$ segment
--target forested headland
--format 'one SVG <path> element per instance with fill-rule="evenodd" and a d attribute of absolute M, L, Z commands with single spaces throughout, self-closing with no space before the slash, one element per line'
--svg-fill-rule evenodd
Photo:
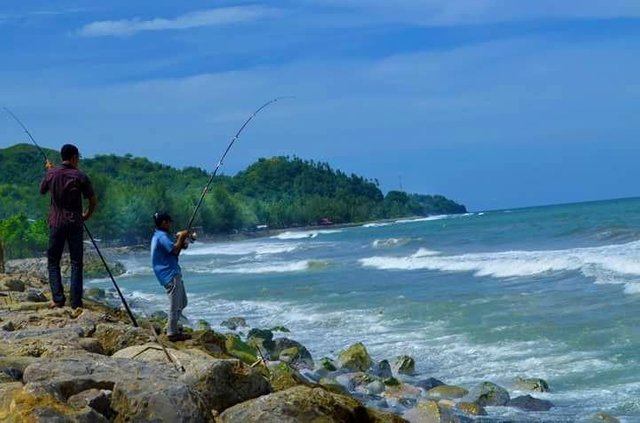
<path fill-rule="evenodd" d="M 339 224 L 369 221 L 378 219 L 460 213 L 466 212 L 466 207 L 440 195 L 425 195 L 394 191 L 383 194 L 377 181 L 331 168 L 328 164 L 294 157 L 275 157 L 259 160 L 234 176 L 217 175 L 194 223 L 206 234 L 225 234 L 265 227 L 273 229 L 329 223 Z M 173 216 L 176 226 L 185 225 L 210 175 L 207 171 L 194 167 L 179 169 L 134 156 L 99 155 L 92 158 L 82 158 L 80 166 L 91 178 L 99 200 L 99 207 L 89 224 L 95 236 L 108 243 L 116 245 L 129 245 L 148 241 L 152 231 L 152 213 L 159 209 L 166 210 Z M 39 195 L 38 188 L 44 173 L 42 157 L 31 144 L 18 144 L 0 151 L 0 239 L 9 257 L 21 257 L 45 248 L 47 236 L 46 217 L 49 197 Z M 58 151 L 44 149 L 51 160 L 59 161 Z"/>

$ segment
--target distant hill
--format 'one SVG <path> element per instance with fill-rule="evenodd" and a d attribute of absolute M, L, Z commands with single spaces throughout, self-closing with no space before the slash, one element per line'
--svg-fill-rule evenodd
<path fill-rule="evenodd" d="M 392 191 L 383 196 L 377 183 L 354 174 L 349 175 L 326 164 L 293 157 L 275 157 L 259 160 L 233 177 L 219 176 L 215 180 L 196 221 L 208 233 L 225 233 L 255 229 L 259 224 L 274 228 L 314 225 L 320 222 L 345 223 L 418 215 L 465 213 L 465 207 L 442 196 L 431 196 Z M 169 210 L 178 225 L 185 224 L 201 191 L 209 176 L 207 171 L 193 167 L 178 169 L 133 156 L 98 155 L 81 161 L 81 168 L 90 175 L 99 197 L 99 208 L 90 225 L 101 239 L 127 243 L 148 239 L 150 231 L 151 215 L 158 209 Z M 0 150 L 0 220 L 21 213 L 37 220 L 46 215 L 47 199 L 38 195 L 38 185 L 44 173 L 42 158 L 34 147 L 28 144 L 20 144 Z M 59 158 L 58 151 L 45 150 L 51 160 Z"/>

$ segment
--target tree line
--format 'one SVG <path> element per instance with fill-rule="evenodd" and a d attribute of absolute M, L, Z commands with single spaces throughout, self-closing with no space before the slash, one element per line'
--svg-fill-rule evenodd
<path fill-rule="evenodd" d="M 378 219 L 439 214 L 465 213 L 465 207 L 440 195 L 423 195 L 394 191 L 383 194 L 377 181 L 331 168 L 328 164 L 294 157 L 262 158 L 234 176 L 216 176 L 195 222 L 205 234 L 227 234 L 239 231 L 252 231 L 259 227 L 280 228 L 315 225 L 321 222 L 338 224 L 369 221 Z M 186 223 L 209 175 L 205 170 L 193 167 L 177 169 L 134 156 L 99 155 L 81 161 L 81 168 L 90 176 L 100 204 L 90 223 L 93 234 L 107 244 L 131 245 L 148 241 L 152 232 L 152 213 L 160 209 L 168 211 L 178 226 Z M 0 151 L 0 239 L 9 257 L 20 257 L 45 248 L 47 229 L 45 222 L 49 199 L 38 194 L 38 185 L 44 173 L 42 159 L 31 145 L 20 144 Z M 47 150 L 49 157 L 58 157 L 57 151 Z"/>

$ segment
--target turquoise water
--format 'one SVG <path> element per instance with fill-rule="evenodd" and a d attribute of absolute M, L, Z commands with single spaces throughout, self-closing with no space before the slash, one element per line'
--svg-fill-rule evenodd
<path fill-rule="evenodd" d="M 421 377 L 436 377 L 446 382 L 469 387 L 486 379 L 505 386 L 513 396 L 519 394 L 512 385 L 515 376 L 540 377 L 548 381 L 553 392 L 536 395 L 557 405 L 550 412 L 524 415 L 507 408 L 490 408 L 490 415 L 535 421 L 579 421 L 602 409 L 626 421 L 640 421 L 640 199 L 623 200 L 480 213 L 373 224 L 352 228 L 283 233 L 275 237 L 232 243 L 194 244 L 181 259 L 190 303 L 185 313 L 191 320 L 206 318 L 215 329 L 227 317 L 243 316 L 252 327 L 288 326 L 291 337 L 304 343 L 316 358 L 332 354 L 352 343 L 362 340 L 376 360 L 407 353 L 415 357 Z M 147 254 L 125 257 L 129 273 L 117 280 L 135 307 L 147 312 L 166 308 L 166 299 L 151 272 Z M 108 288 L 104 280 L 91 282 Z"/>

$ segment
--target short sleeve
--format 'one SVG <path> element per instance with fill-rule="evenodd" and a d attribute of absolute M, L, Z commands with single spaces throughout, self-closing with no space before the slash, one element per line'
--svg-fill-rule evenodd
<path fill-rule="evenodd" d="M 173 252 L 175 246 L 174 244 L 167 235 L 165 235 L 158 238 L 158 245 L 169 253 Z"/>

